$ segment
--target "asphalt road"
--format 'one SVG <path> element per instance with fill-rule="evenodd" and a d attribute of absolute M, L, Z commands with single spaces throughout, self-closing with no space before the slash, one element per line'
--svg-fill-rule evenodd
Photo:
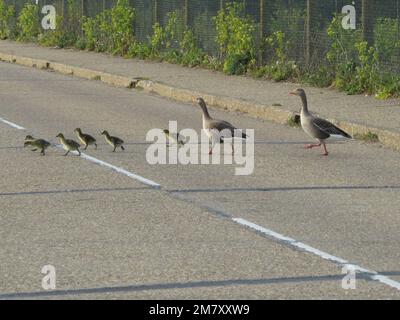
<path fill-rule="evenodd" d="M 150 165 L 146 160 L 147 143 L 145 137 L 150 129 L 168 127 L 168 120 L 178 121 L 179 128 L 201 129 L 201 111 L 197 105 L 184 105 L 137 91 L 110 87 L 95 81 L 88 81 L 24 67 L 0 63 L 0 204 L 0 298 L 77 299 L 102 298 L 143 299 L 219 299 L 396 299 L 400 297 L 400 273 L 399 226 L 400 186 L 399 153 L 379 146 L 354 142 L 329 145 L 330 157 L 320 157 L 320 150 L 303 150 L 303 144 L 309 140 L 301 130 L 261 121 L 241 115 L 210 109 L 213 116 L 225 119 L 240 127 L 255 130 L 254 173 L 248 176 L 235 176 L 234 165 Z M 99 150 L 90 149 L 84 153 L 110 166 L 100 166 L 87 157 L 63 156 L 63 151 L 54 146 L 45 157 L 23 148 L 23 139 L 27 133 L 56 142 L 59 131 L 72 138 L 76 126 L 99 138 Z M 367 272 L 357 274 L 356 290 L 342 289 L 342 260 L 379 274 L 373 275 Z M 114 153 L 98 133 L 105 129 L 126 140 L 126 151 Z M 52 264 L 56 270 L 56 291 L 43 291 L 41 268 Z M 134 178 L 132 173 L 157 183 L 161 188 L 154 188 Z M 26 128 L 21 130 L 11 124 Z"/>

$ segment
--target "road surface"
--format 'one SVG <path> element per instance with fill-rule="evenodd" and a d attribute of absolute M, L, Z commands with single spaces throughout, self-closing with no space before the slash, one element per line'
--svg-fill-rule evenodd
<path fill-rule="evenodd" d="M 0 144 L 1 178 L 0 183 L 1 215 L 0 234 L 0 299 L 30 298 L 45 299 L 86 299 L 90 298 L 161 299 L 394 299 L 400 298 L 400 232 L 400 186 L 399 153 L 379 146 L 354 141 L 327 146 L 331 152 L 329 157 L 320 156 L 320 150 L 303 150 L 303 144 L 309 140 L 301 130 L 258 120 L 238 114 L 210 109 L 212 116 L 225 119 L 240 127 L 255 130 L 254 173 L 248 176 L 235 176 L 234 165 L 151 165 L 146 161 L 146 152 L 150 145 L 146 140 L 147 131 L 156 128 L 167 129 L 169 120 L 178 121 L 179 128 L 201 129 L 201 109 L 195 105 L 185 105 L 133 90 L 115 88 L 99 83 L 9 64 L 0 63 Z M 30 134 L 57 142 L 56 135 L 61 132 L 72 139 L 77 126 L 99 139 L 99 150 L 88 149 L 83 157 L 63 156 L 64 151 L 53 146 L 44 158 L 22 146 L 25 135 Z M 367 269 L 356 275 L 356 289 L 342 289 L 342 265 L 355 264 L 357 270 Z M 114 153 L 99 134 L 105 129 L 126 140 L 126 151 Z M 42 288 L 42 266 L 53 265 L 56 271 L 56 291 L 47 291 Z"/>

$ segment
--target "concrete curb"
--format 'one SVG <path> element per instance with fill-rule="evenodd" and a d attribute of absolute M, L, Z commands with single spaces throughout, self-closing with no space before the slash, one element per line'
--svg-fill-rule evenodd
<path fill-rule="evenodd" d="M 287 124 L 289 120 L 294 119 L 297 113 L 276 107 L 258 104 L 239 99 L 235 99 L 223 96 L 212 95 L 208 94 L 174 87 L 150 80 L 145 80 L 132 78 L 74 66 L 44 60 L 6 54 L 0 52 L 0 61 L 4 61 L 30 67 L 52 70 L 62 74 L 71 75 L 90 80 L 98 80 L 113 86 L 125 88 L 139 88 L 144 90 L 145 92 L 152 93 L 181 102 L 192 103 L 196 97 L 202 96 L 209 105 L 222 109 L 232 111 L 241 112 L 253 117 L 281 124 Z M 396 132 L 355 123 L 330 119 L 334 123 L 351 134 L 353 136 L 357 135 L 364 136 L 368 134 L 376 134 L 382 144 L 396 150 L 400 150 L 400 132 Z"/>

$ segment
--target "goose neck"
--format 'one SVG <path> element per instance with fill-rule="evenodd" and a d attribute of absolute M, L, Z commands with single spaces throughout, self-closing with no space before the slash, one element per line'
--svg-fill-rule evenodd
<path fill-rule="evenodd" d="M 308 103 L 307 98 L 305 94 L 304 94 L 300 96 L 302 101 L 302 111 L 304 114 L 308 114 L 309 113 L 308 108 Z"/>
<path fill-rule="evenodd" d="M 200 103 L 200 107 L 202 108 L 203 114 L 203 118 L 205 119 L 209 119 L 211 118 L 208 111 L 207 106 L 206 107 L 205 103 Z"/>

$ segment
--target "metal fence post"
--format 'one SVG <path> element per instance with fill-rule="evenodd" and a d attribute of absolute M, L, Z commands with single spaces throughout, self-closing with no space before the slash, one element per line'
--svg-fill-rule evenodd
<path fill-rule="evenodd" d="M 81 14 L 82 18 L 83 16 L 87 16 L 87 0 L 81 0 Z"/>
<path fill-rule="evenodd" d="M 62 0 L 62 28 L 64 28 L 65 29 L 67 25 L 67 18 L 68 10 L 67 6 L 68 6 L 67 0 Z"/>
<path fill-rule="evenodd" d="M 311 0 L 307 0 L 307 5 L 306 24 L 306 28 L 305 41 L 306 45 L 305 56 L 305 64 L 308 66 L 310 62 L 311 56 Z"/>
<path fill-rule="evenodd" d="M 80 34 L 82 38 L 84 36 L 84 32 L 83 27 L 84 17 L 87 17 L 88 15 L 88 9 L 87 4 L 88 6 L 87 0 L 81 0 L 81 14 L 80 25 Z"/>
<path fill-rule="evenodd" d="M 313 12 L 316 5 L 316 0 L 307 0 L 307 11 L 306 24 L 305 45 L 306 45 L 305 52 L 305 62 L 306 66 L 309 66 L 311 62 L 313 41 L 312 37 L 313 29 Z"/>
<path fill-rule="evenodd" d="M 260 4 L 259 21 L 259 38 L 260 36 L 259 42 L 260 40 L 258 51 L 259 49 L 259 64 L 262 65 L 263 63 L 263 52 L 264 44 L 263 46 L 264 38 L 264 0 L 260 0 Z"/>
<path fill-rule="evenodd" d="M 188 28 L 189 14 L 189 0 L 184 0 L 184 26 L 186 30 Z"/>
<path fill-rule="evenodd" d="M 153 13 L 154 17 L 154 21 L 153 24 L 158 22 L 158 2 L 159 1 L 155 0 L 153 2 L 153 8 L 154 12 Z"/>
<path fill-rule="evenodd" d="M 397 40 L 399 40 L 400 36 L 400 1 L 398 0 L 396 0 L 396 4 L 397 16 Z"/>
<path fill-rule="evenodd" d="M 363 40 L 368 42 L 369 46 L 373 44 L 373 40 L 374 20 L 374 14 L 372 0 L 362 0 L 362 34 Z"/>

